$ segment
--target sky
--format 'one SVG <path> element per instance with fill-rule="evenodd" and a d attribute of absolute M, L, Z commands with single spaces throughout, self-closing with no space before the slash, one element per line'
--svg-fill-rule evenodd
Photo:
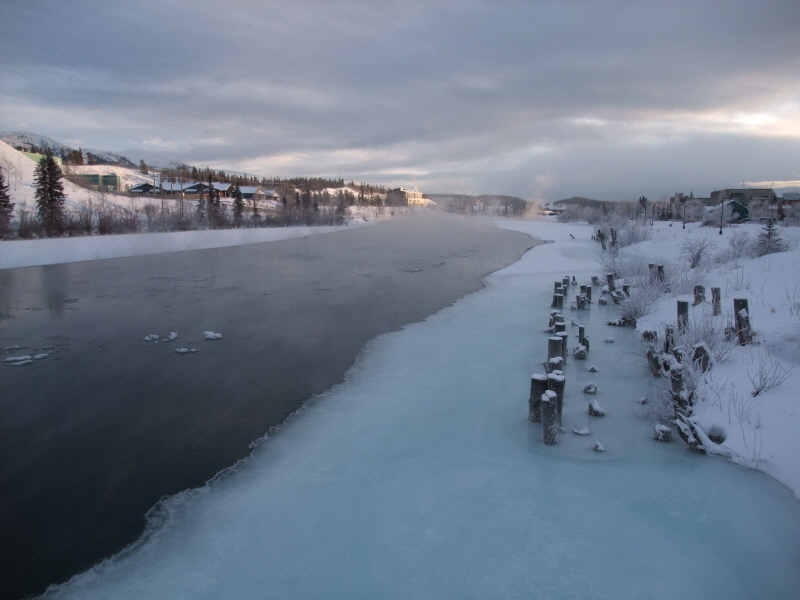
<path fill-rule="evenodd" d="M 625 2 L 493 0 L 270 1 L 84 0 L 0 0 L 0 131 L 29 131 L 72 146 L 113 151 L 136 148 L 160 152 L 189 164 L 264 176 L 327 176 L 390 186 L 417 187 L 425 193 L 508 194 L 531 200 L 555 200 L 577 195 L 606 200 L 656 199 L 682 192 L 706 197 L 712 189 L 743 186 L 800 189 L 800 3 L 795 1 Z"/>

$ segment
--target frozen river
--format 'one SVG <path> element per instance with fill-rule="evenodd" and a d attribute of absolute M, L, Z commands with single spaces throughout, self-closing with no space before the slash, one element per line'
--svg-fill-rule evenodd
<path fill-rule="evenodd" d="M 526 421 L 530 373 L 541 371 L 553 278 L 574 274 L 585 284 L 591 272 L 566 267 L 590 263 L 594 250 L 588 243 L 563 247 L 558 243 L 532 249 L 523 262 L 489 277 L 490 286 L 416 324 L 373 340 L 343 383 L 312 402 L 286 426 L 263 441 L 249 460 L 202 488 L 173 497 L 153 517 L 151 530 L 136 546 L 51 593 L 58 598 L 339 598 L 343 599 L 404 598 L 797 598 L 800 594 L 800 506 L 787 489 L 765 475 L 690 453 L 682 443 L 661 444 L 649 439 L 653 422 L 637 417 L 635 400 L 653 391 L 643 360 L 628 353 L 637 345 L 633 331 L 605 326 L 615 309 L 593 304 L 589 310 L 566 315 L 584 321 L 592 344 L 588 361 L 568 361 L 564 421 L 567 431 L 555 448 L 541 444 L 541 427 Z M 591 380 L 599 386 L 596 398 L 606 411 L 605 418 L 589 418 L 583 385 Z M 571 434 L 572 426 L 589 426 L 589 438 Z M 588 448 L 596 439 L 605 446 L 604 454 Z"/>

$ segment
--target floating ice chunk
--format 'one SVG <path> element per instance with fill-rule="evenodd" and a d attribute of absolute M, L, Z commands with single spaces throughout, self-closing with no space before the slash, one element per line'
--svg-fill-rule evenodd
<path fill-rule="evenodd" d="M 17 362 L 11 362 L 7 364 L 10 366 L 21 366 L 33 363 L 34 361 L 30 359 L 26 360 L 24 360 Z"/>
<path fill-rule="evenodd" d="M 17 350 L 22 349 L 22 347 L 18 345 L 12 345 L 14 346 L 10 346 L 3 348 L 4 353 L 6 351 Z"/>
<path fill-rule="evenodd" d="M 635 401 L 639 404 L 643 405 L 647 404 L 648 400 L 648 398 L 647 397 L 643 397 Z"/>
<path fill-rule="evenodd" d="M 590 430 L 586 427 L 578 428 L 576 425 L 573 429 L 573 433 L 577 435 L 584 436 L 586 436 L 590 435 Z"/>
<path fill-rule="evenodd" d="M 222 339 L 223 335 L 220 333 L 216 333 L 212 331 L 204 331 L 203 333 L 205 337 L 206 340 L 213 340 Z"/>
<path fill-rule="evenodd" d="M 166 339 L 169 341 L 172 341 L 178 338 L 179 336 L 180 335 L 176 332 L 170 332 L 167 337 Z"/>
<path fill-rule="evenodd" d="M 32 358 L 31 355 L 21 355 L 23 356 L 9 357 L 4 359 L 4 362 L 9 363 L 14 363 L 24 361 L 31 361 Z"/>
<path fill-rule="evenodd" d="M 605 450 L 604 446 L 597 440 L 591 445 L 590 444 L 590 448 L 598 452 L 604 452 Z"/>
<path fill-rule="evenodd" d="M 606 337 L 604 340 L 604 342 L 609 343 L 614 343 L 614 338 L 610 337 Z"/>
<path fill-rule="evenodd" d="M 198 352 L 200 350 L 193 348 L 181 347 L 183 348 L 179 348 L 175 349 L 175 352 L 179 354 L 194 353 Z"/>
<path fill-rule="evenodd" d="M 144 341 L 149 342 L 157 342 L 160 338 L 160 336 L 156 334 L 152 334 L 145 336 Z"/>
<path fill-rule="evenodd" d="M 40 360 L 45 358 L 49 356 L 49 354 L 47 353 L 40 353 L 35 355 L 31 358 L 34 360 Z"/>

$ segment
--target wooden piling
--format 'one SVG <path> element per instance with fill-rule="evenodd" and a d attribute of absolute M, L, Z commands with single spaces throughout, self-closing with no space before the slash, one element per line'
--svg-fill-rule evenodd
<path fill-rule="evenodd" d="M 541 418 L 543 433 L 543 443 L 549 445 L 554 445 L 558 443 L 558 433 L 557 396 L 555 392 L 548 390 L 541 397 Z"/>
<path fill-rule="evenodd" d="M 561 426 L 562 422 L 563 401 L 565 385 L 565 378 L 562 374 L 552 373 L 548 375 L 548 389 L 556 393 L 556 404 L 557 420 L 558 426 Z"/>
<path fill-rule="evenodd" d="M 567 342 L 568 338 L 568 334 L 565 330 L 561 332 L 556 332 L 556 336 L 562 338 L 562 353 L 561 355 L 565 363 L 568 352 L 568 344 Z"/>
<path fill-rule="evenodd" d="M 689 305 L 688 301 L 677 301 L 677 322 L 679 331 L 684 331 L 688 325 Z"/>
<path fill-rule="evenodd" d="M 721 314 L 721 288 L 717 287 L 715 288 L 711 288 L 712 297 L 713 315 L 717 316 Z"/>
<path fill-rule="evenodd" d="M 600 284 L 598 276 L 591 276 L 592 285 L 595 286 L 599 286 Z"/>
<path fill-rule="evenodd" d="M 650 282 L 654 282 L 659 279 L 658 278 L 658 271 L 656 265 L 657 264 L 648 264 L 649 276 L 649 277 Z"/>
<path fill-rule="evenodd" d="M 665 280 L 665 274 L 664 265 L 658 265 L 657 268 L 657 272 L 659 281 L 664 282 Z"/>
<path fill-rule="evenodd" d="M 533 374 L 531 378 L 531 383 L 529 401 L 529 421 L 535 423 L 541 423 L 541 396 L 547 391 L 548 383 L 547 375 L 543 374 Z"/>
<path fill-rule="evenodd" d="M 750 343 L 752 340 L 752 334 L 749 313 L 749 305 L 747 299 L 734 299 L 734 313 L 736 330 L 739 338 L 740 345 L 744 345 Z"/>
<path fill-rule="evenodd" d="M 701 285 L 694 285 L 694 299 L 693 306 L 697 306 L 705 301 L 705 286 Z"/>
<path fill-rule="evenodd" d="M 560 336 L 553 336 L 548 338 L 548 360 L 561 356 L 563 344 L 562 340 Z"/>
<path fill-rule="evenodd" d="M 607 273 L 606 276 L 608 288 L 609 293 L 614 292 L 616 289 L 614 281 L 615 274 L 613 273 Z"/>
<path fill-rule="evenodd" d="M 587 300 L 590 304 L 592 301 L 592 288 L 591 286 L 587 286 L 586 289 L 586 294 Z"/>

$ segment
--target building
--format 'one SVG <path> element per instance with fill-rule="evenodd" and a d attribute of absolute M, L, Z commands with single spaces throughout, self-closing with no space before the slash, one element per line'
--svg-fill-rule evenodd
<path fill-rule="evenodd" d="M 102 174 L 100 173 L 72 173 L 66 177 L 70 181 L 76 184 L 89 189 L 106 191 L 115 193 L 121 189 L 121 179 L 117 174 L 113 173 Z"/>
<path fill-rule="evenodd" d="M 432 201 L 424 198 L 424 194 L 421 192 L 408 190 L 402 187 L 389 190 L 387 194 L 386 203 L 387 206 L 429 206 L 436 203 Z"/>
<path fill-rule="evenodd" d="M 766 201 L 772 204 L 777 200 L 776 195 L 772 189 L 766 188 L 740 188 L 738 189 L 730 189 L 716 190 L 711 192 L 710 197 L 712 204 L 716 204 L 722 201 L 734 200 L 746 206 L 750 201 Z"/>

